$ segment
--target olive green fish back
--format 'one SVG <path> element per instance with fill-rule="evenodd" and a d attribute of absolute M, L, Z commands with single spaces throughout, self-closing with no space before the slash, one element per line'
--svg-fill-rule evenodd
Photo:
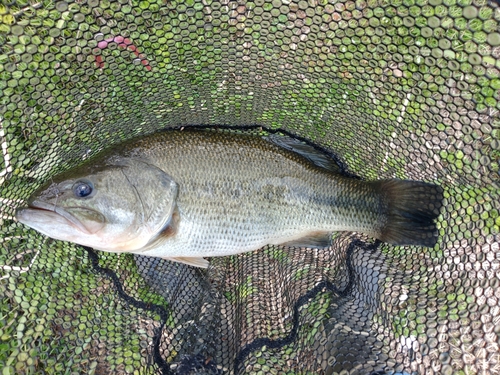
<path fill-rule="evenodd" d="M 0 367 L 5 374 L 260 374 L 498 374 L 500 299 L 499 253 L 500 203 L 499 183 L 500 139 L 499 101 L 500 7 L 494 0 L 274 0 L 270 1 L 154 0 L 15 0 L 0 2 Z M 49 239 L 16 222 L 13 215 L 35 189 L 59 172 L 70 169 L 105 148 L 160 129 L 202 125 L 227 131 L 267 135 L 279 129 L 308 141 L 335 157 L 343 174 L 371 180 L 397 177 L 436 183 L 444 187 L 444 206 L 438 221 L 440 239 L 434 248 L 387 246 L 349 232 L 336 235 L 329 250 L 268 247 L 254 253 L 211 260 L 213 267 L 205 271 L 152 258 L 96 252 L 67 243 Z"/>

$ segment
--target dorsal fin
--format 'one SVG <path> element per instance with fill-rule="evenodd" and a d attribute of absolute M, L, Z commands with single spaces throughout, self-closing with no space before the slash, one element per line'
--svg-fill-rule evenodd
<path fill-rule="evenodd" d="M 275 134 L 271 134 L 263 137 L 265 139 L 280 147 L 296 153 L 304 157 L 317 166 L 335 173 L 341 173 L 341 167 L 331 158 L 314 147 L 306 143 L 293 138 L 292 137 Z"/>

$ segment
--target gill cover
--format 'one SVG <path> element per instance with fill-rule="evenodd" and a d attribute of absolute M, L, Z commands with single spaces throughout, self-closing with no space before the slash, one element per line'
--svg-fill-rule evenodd
<path fill-rule="evenodd" d="M 171 177 L 162 170 L 144 160 L 124 158 L 114 165 L 122 167 L 122 171 L 128 181 L 132 187 L 137 199 L 142 208 L 140 215 L 140 222 L 150 234 L 152 238 L 162 231 L 171 219 L 173 213 L 176 206 L 176 201 L 178 193 L 178 185 Z"/>

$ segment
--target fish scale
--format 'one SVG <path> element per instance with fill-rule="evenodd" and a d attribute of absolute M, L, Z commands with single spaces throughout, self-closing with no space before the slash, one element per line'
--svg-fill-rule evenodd
<path fill-rule="evenodd" d="M 181 217 L 180 236 L 165 241 L 164 246 L 169 248 L 172 256 L 186 256 L 187 249 L 209 256 L 229 255 L 235 253 L 234 244 L 237 239 L 242 239 L 236 252 L 244 252 L 289 238 L 303 237 L 310 232 L 352 229 L 361 223 L 365 232 L 374 232 L 378 214 L 367 207 L 355 207 L 354 202 L 361 202 L 358 190 L 360 185 L 358 180 L 341 178 L 315 166 L 292 152 L 280 148 L 260 138 L 239 136 L 232 137 L 224 133 L 181 132 L 171 134 L 167 132 L 161 137 L 154 138 L 148 158 L 164 168 L 180 186 L 177 202 Z M 157 145 L 168 142 L 177 146 L 165 151 Z M 190 162 L 175 163 L 181 150 L 186 151 L 181 158 Z M 207 183 L 211 194 L 200 195 Z M 239 193 L 228 187 L 236 183 L 240 186 Z M 157 248 L 143 253 L 157 255 Z M 222 228 L 231 228 L 230 235 L 224 234 Z M 333 206 L 329 203 L 337 200 L 341 204 Z M 189 226 L 184 232 L 183 222 L 187 222 Z M 216 241 L 205 241 L 210 235 Z"/>

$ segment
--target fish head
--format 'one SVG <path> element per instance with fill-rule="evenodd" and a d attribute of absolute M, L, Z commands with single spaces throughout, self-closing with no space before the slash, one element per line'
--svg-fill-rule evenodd
<path fill-rule="evenodd" d="M 139 250 L 160 233 L 168 224 L 171 219 L 176 203 L 178 187 L 174 180 L 162 170 L 146 161 L 128 158 L 109 158 L 101 162 L 89 163 L 56 176 L 33 193 L 28 201 L 28 207 L 17 210 L 16 216 L 19 221 L 52 238 L 71 242 L 105 251 L 120 252 Z"/>

